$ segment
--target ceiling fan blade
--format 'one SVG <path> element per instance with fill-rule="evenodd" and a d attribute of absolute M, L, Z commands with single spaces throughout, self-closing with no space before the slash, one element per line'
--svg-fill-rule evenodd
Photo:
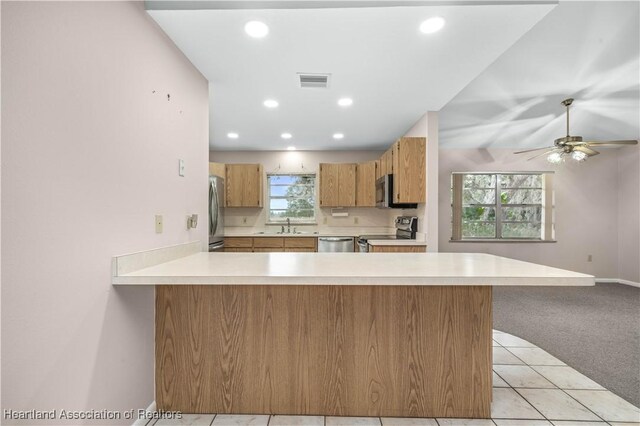
<path fill-rule="evenodd" d="M 551 147 L 542 147 L 544 148 L 539 148 L 526 150 L 515 152 L 514 153 L 514 154 L 518 154 L 531 152 L 548 149 L 553 148 Z"/>
<path fill-rule="evenodd" d="M 596 141 L 588 141 L 584 142 L 584 145 L 597 146 L 621 145 L 634 145 L 638 144 L 638 140 L 615 140 L 611 141 L 604 141 L 600 142 Z"/>
<path fill-rule="evenodd" d="M 529 161 L 531 160 L 547 154 L 549 154 L 553 152 L 558 151 L 557 147 L 552 149 L 547 151 L 540 154 L 538 154 L 534 156 L 527 159 L 527 161 Z M 561 149 L 560 151 L 562 151 Z"/>
<path fill-rule="evenodd" d="M 583 152 L 589 156 L 589 157 L 594 156 L 599 154 L 599 152 L 592 149 L 587 146 L 576 146 L 572 149 L 575 151 L 578 151 Z"/>

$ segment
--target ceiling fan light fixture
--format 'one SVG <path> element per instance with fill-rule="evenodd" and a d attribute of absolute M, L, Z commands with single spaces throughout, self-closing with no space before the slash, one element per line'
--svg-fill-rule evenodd
<path fill-rule="evenodd" d="M 586 160 L 588 156 L 585 152 L 579 151 L 573 151 L 571 154 L 572 159 L 576 161 L 577 162 L 582 162 Z"/>
<path fill-rule="evenodd" d="M 562 152 L 552 152 L 554 153 L 550 153 L 547 157 L 547 160 L 549 163 L 556 164 L 562 163 L 564 160 L 563 156 L 564 157 Z"/>

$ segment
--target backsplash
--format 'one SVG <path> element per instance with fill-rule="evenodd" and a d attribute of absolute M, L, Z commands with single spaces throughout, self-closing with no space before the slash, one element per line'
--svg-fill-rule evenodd
<path fill-rule="evenodd" d="M 344 210 L 350 215 L 346 217 L 335 217 L 331 215 L 331 208 L 324 209 L 316 208 L 316 225 L 309 225 L 292 223 L 291 226 L 306 231 L 332 231 L 362 229 L 365 233 L 384 232 L 395 232 L 394 221 L 396 216 L 404 214 L 404 210 L 394 209 L 356 208 L 345 208 Z M 267 224 L 268 209 L 246 208 L 224 208 L 225 229 L 238 228 L 247 232 L 255 232 L 271 230 L 275 231 L 280 230 L 281 225 L 273 225 Z"/>

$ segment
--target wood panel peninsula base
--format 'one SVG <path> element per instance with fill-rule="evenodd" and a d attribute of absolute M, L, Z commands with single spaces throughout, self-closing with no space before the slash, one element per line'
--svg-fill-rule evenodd
<path fill-rule="evenodd" d="M 188 413 L 225 413 L 360 416 L 489 418 L 492 392 L 492 286 L 336 285 L 156 285 L 156 401 L 158 410 L 177 410 Z"/>

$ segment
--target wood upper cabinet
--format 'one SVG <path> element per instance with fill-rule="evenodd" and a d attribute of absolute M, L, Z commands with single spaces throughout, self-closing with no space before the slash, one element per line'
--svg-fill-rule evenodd
<path fill-rule="evenodd" d="M 370 161 L 370 162 L 358 164 L 356 170 L 356 206 L 361 207 L 375 207 L 375 183 L 378 165 L 378 161 Z"/>
<path fill-rule="evenodd" d="M 225 164 L 221 163 L 211 162 L 209 162 L 209 175 L 213 175 L 218 176 L 224 178 L 226 173 L 225 168 Z"/>
<path fill-rule="evenodd" d="M 319 166 L 320 183 L 319 198 L 320 207 L 348 207 L 356 205 L 356 164 L 346 163 L 342 164 L 330 163 L 321 163 Z"/>
<path fill-rule="evenodd" d="M 392 161 L 393 179 L 393 192 L 394 202 L 399 203 L 426 203 L 426 138 L 422 137 L 403 137 L 394 143 L 392 147 L 393 153 Z"/>
<path fill-rule="evenodd" d="M 263 167 L 259 164 L 227 164 L 225 168 L 226 179 L 225 183 L 226 189 L 225 207 L 263 207 Z"/>
<path fill-rule="evenodd" d="M 392 147 L 386 151 L 382 156 L 379 161 L 379 171 L 378 178 L 388 174 L 393 174 L 393 162 L 394 148 Z"/>

